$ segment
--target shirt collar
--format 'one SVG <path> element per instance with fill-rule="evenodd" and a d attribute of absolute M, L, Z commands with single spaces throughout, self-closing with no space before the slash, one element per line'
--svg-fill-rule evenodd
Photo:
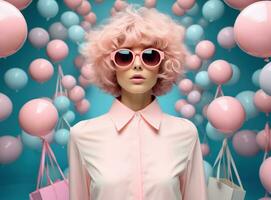
<path fill-rule="evenodd" d="M 133 118 L 136 113 L 139 113 L 143 119 L 157 131 L 158 130 L 159 130 L 162 117 L 162 111 L 159 105 L 155 96 L 153 96 L 154 98 L 151 103 L 141 110 L 135 111 L 129 108 L 116 98 L 115 99 L 109 111 L 109 115 L 114 123 L 116 128 L 118 132 Z"/>

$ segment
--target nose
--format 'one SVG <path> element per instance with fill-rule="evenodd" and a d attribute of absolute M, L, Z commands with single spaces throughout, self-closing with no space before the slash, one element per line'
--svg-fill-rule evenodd
<path fill-rule="evenodd" d="M 139 55 L 136 55 L 135 58 L 135 60 L 133 64 L 133 68 L 136 69 L 142 69 L 142 65 Z"/>

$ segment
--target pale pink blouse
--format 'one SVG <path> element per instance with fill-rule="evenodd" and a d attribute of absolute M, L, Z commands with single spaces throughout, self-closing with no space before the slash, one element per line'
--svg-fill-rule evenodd
<path fill-rule="evenodd" d="M 79 122 L 71 128 L 69 144 L 68 143 L 70 200 L 207 200 L 207 196 L 204 175 L 203 161 L 197 129 L 189 120 L 167 114 L 162 112 L 156 98 L 148 105 L 143 109 L 135 112 L 116 98 L 115 99 L 109 112 L 98 117 L 85 120 Z"/>

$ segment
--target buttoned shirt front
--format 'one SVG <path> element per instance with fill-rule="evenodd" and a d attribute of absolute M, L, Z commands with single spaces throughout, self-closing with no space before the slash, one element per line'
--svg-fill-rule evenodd
<path fill-rule="evenodd" d="M 207 200 L 207 197 L 202 156 L 198 134 L 197 130 L 193 123 L 186 119 L 167 114 L 162 112 L 155 96 L 150 104 L 143 109 L 138 111 L 133 111 L 116 98 L 115 99 L 108 113 L 102 115 L 98 117 L 85 120 L 79 122 L 71 128 L 68 146 L 69 166 L 69 178 L 70 200 Z"/>

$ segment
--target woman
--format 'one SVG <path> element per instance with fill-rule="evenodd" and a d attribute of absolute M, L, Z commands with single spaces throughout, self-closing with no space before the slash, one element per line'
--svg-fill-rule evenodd
<path fill-rule="evenodd" d="M 131 4 L 123 11 L 118 13 L 107 22 L 99 27 L 90 31 L 88 35 L 88 42 L 83 52 L 92 70 L 93 74 L 90 80 L 103 90 L 116 97 L 108 113 L 98 117 L 79 122 L 71 128 L 69 144 L 69 165 L 70 200 L 195 200 L 206 200 L 207 198 L 201 150 L 197 130 L 193 123 L 188 120 L 163 113 L 157 101 L 156 96 L 160 96 L 168 92 L 183 72 L 183 63 L 187 52 L 183 44 L 184 28 L 166 15 L 159 12 L 155 9 L 139 8 Z"/>

